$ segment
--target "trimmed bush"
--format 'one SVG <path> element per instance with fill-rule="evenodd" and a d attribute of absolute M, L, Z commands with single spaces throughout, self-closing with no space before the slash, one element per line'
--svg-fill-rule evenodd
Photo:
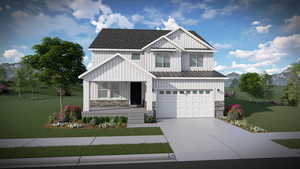
<path fill-rule="evenodd" d="M 81 112 L 82 112 L 80 107 L 78 106 L 70 105 L 66 105 L 65 107 L 64 105 L 63 112 L 67 114 L 68 114 L 77 120 L 81 119 Z"/>
<path fill-rule="evenodd" d="M 244 113 L 240 105 L 238 104 L 233 104 L 228 107 L 227 108 L 228 112 L 226 113 L 228 118 L 228 119 L 233 120 L 241 120 L 243 117 L 243 113 Z"/>

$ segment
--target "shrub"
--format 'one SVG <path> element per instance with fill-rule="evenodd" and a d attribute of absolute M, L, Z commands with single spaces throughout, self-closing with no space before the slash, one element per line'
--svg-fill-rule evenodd
<path fill-rule="evenodd" d="M 229 109 L 228 107 L 229 110 L 227 114 L 228 119 L 233 120 L 239 120 L 243 118 L 243 110 L 241 108 L 239 104 L 232 104 L 234 105 L 230 105 Z"/>
<path fill-rule="evenodd" d="M 123 116 L 119 117 L 121 118 L 121 122 L 123 123 L 127 123 L 128 119 L 127 117 Z"/>
<path fill-rule="evenodd" d="M 69 122 L 70 120 L 70 115 L 68 113 L 60 112 L 61 113 L 56 113 L 55 116 L 55 120 L 57 120 L 59 122 Z"/>
<path fill-rule="evenodd" d="M 153 115 L 146 115 L 145 113 L 145 123 L 156 123 L 156 120 Z"/>
<path fill-rule="evenodd" d="M 0 84 L 0 94 L 6 94 L 10 91 L 9 90 L 8 86 L 4 85 L 5 84 Z"/>
<path fill-rule="evenodd" d="M 81 108 L 78 106 L 71 105 L 68 105 L 64 106 L 63 112 L 67 114 L 71 114 L 69 115 L 71 116 L 78 120 L 81 119 Z"/>

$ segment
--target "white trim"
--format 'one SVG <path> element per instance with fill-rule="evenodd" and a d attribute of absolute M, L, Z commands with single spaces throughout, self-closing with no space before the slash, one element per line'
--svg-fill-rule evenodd
<path fill-rule="evenodd" d="M 199 38 L 194 35 L 193 34 L 182 27 L 179 27 L 177 30 L 181 29 L 183 31 L 196 40 L 202 44 L 210 49 L 216 49 Z"/>
<path fill-rule="evenodd" d="M 93 51 L 120 51 L 118 52 L 123 51 L 137 52 L 141 52 L 144 50 L 138 49 L 115 49 L 101 48 L 88 48 L 88 50 Z"/>
<path fill-rule="evenodd" d="M 133 65 L 137 68 L 148 74 L 154 78 L 156 78 L 156 76 L 155 76 L 151 73 L 147 71 L 138 65 L 134 63 L 130 60 L 125 57 L 123 57 L 120 53 L 116 53 L 116 54 L 110 57 L 99 64 L 91 69 L 78 76 L 78 78 L 82 79 L 80 78 L 82 78 L 86 75 L 95 70 L 107 62 L 114 58 L 118 56 L 129 62 L 129 63 Z"/>
<path fill-rule="evenodd" d="M 187 50 L 185 49 L 186 52 L 209 52 L 214 53 L 212 52 L 217 52 L 217 50 Z"/>
<path fill-rule="evenodd" d="M 158 77 L 155 79 L 159 79 L 157 80 L 162 79 L 185 79 L 183 80 L 190 79 L 200 79 L 215 80 L 226 80 L 230 78 L 224 77 Z"/>
<path fill-rule="evenodd" d="M 178 50 L 174 49 L 162 49 L 156 48 L 158 49 L 149 49 L 154 52 L 160 52 L 158 51 L 165 52 L 163 51 L 171 52 L 175 52 Z"/>
<path fill-rule="evenodd" d="M 165 35 L 164 35 L 153 41 L 147 45 L 142 48 L 142 50 L 144 50 L 148 47 L 152 45 L 160 40 L 164 38 L 165 39 L 168 41 L 174 46 L 179 49 L 184 51 L 185 49 L 174 42 L 168 38 L 167 37 L 168 34 L 167 34 Z"/>

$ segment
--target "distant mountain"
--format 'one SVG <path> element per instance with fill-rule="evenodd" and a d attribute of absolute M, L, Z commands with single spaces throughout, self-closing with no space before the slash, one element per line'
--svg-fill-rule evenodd
<path fill-rule="evenodd" d="M 292 75 L 291 70 L 292 69 L 288 68 L 287 69 L 280 73 L 271 75 L 272 77 L 272 84 L 276 86 L 285 86 L 287 84 L 288 78 Z M 231 73 L 230 73 L 226 75 L 229 79 L 227 80 L 225 80 L 225 87 L 229 87 L 231 84 L 233 79 L 237 79 L 239 80 L 241 75 L 237 73 L 233 72 Z M 300 79 L 300 74 L 298 76 Z"/>
<path fill-rule="evenodd" d="M 225 80 L 225 85 L 224 83 L 225 87 L 229 87 L 234 79 L 238 79 L 239 81 L 240 75 L 240 74 L 233 72 L 231 73 L 230 73 L 226 75 L 229 79 L 227 80 Z"/>

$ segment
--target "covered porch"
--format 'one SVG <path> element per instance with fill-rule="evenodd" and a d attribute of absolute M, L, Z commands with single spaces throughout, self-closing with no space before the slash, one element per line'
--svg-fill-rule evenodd
<path fill-rule="evenodd" d="M 129 116 L 129 114 L 136 114 L 144 118 L 144 113 L 148 112 L 152 112 L 152 102 L 153 98 L 152 85 L 152 81 L 155 76 L 119 54 L 117 54 L 107 60 L 86 72 L 79 77 L 83 79 L 83 116 L 101 116 L 120 115 Z"/>

